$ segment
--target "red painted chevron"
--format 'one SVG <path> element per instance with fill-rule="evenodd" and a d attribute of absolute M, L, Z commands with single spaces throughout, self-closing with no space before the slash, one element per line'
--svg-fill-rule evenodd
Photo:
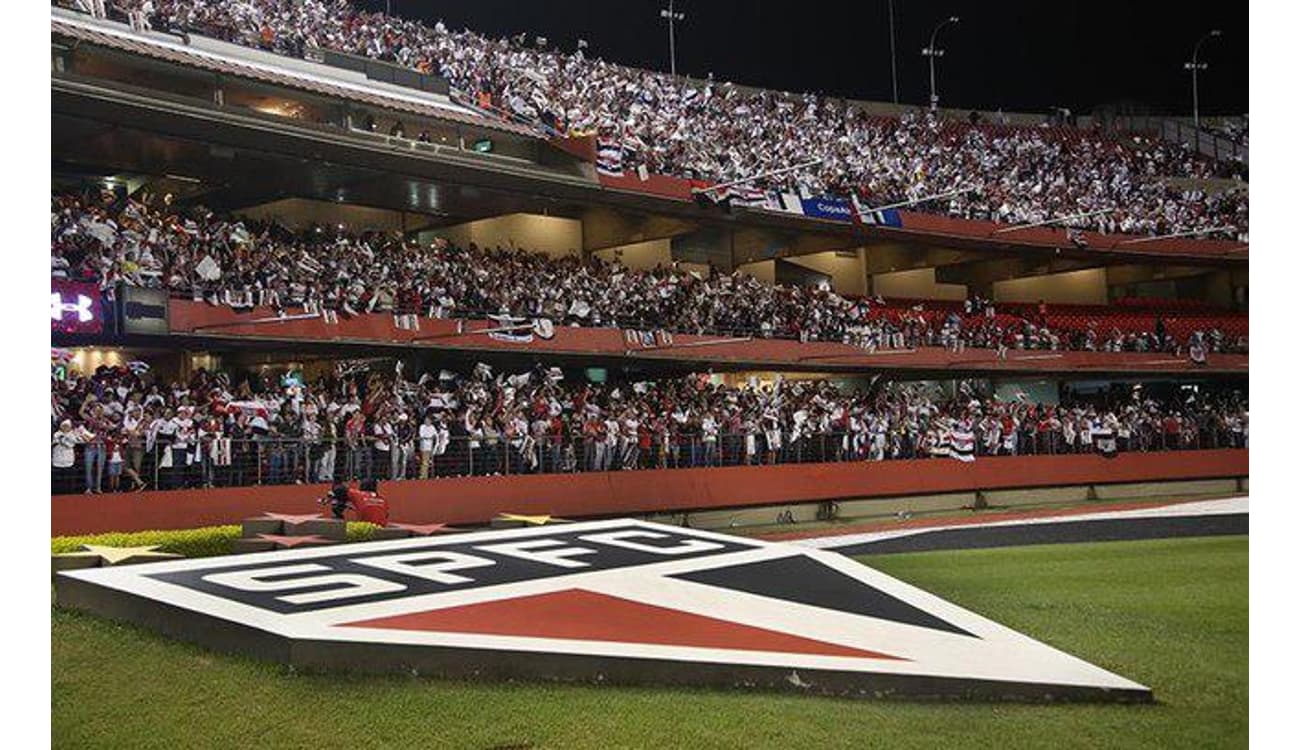
<path fill-rule="evenodd" d="M 403 614 L 342 624 L 349 627 L 603 641 L 721 649 L 732 649 L 895 660 L 903 659 L 883 653 L 863 650 L 580 589 L 560 591 Z"/>

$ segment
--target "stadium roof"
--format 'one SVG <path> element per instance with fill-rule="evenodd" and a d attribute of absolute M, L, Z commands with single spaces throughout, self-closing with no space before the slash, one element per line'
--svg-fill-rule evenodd
<path fill-rule="evenodd" d="M 53 8 L 51 22 L 52 33 L 122 51 L 229 75 L 237 76 L 408 113 L 529 136 L 538 135 L 532 128 L 494 117 L 482 115 L 443 96 L 369 80 L 350 81 L 348 71 L 305 60 L 296 59 L 196 36 L 186 45 L 160 33 L 141 34 L 114 22 L 93 20 Z"/>

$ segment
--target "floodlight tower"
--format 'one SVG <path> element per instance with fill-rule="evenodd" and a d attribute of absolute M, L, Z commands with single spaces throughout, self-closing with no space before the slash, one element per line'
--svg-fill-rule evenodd
<path fill-rule="evenodd" d="M 1199 131 L 1199 108 L 1198 71 L 1208 68 L 1207 64 L 1199 61 L 1199 50 L 1203 43 L 1213 37 L 1219 37 L 1223 33 L 1218 29 L 1213 29 L 1201 37 L 1195 44 L 1191 61 L 1184 63 L 1184 69 L 1191 71 L 1192 76 L 1193 109 L 1194 125 Z"/>
<path fill-rule="evenodd" d="M 929 58 L 930 88 L 930 108 L 932 112 L 936 110 L 938 99 L 935 82 L 935 58 L 943 56 L 944 50 L 937 48 L 936 43 L 937 34 L 946 25 L 959 23 L 959 17 L 952 16 L 936 25 L 932 32 L 929 45 L 922 50 L 922 56 Z"/>
<path fill-rule="evenodd" d="M 670 47 L 670 70 L 672 75 L 676 76 L 675 49 L 675 23 L 685 19 L 685 14 L 680 12 L 675 12 L 675 4 L 674 0 L 669 0 L 669 6 L 665 9 L 661 9 L 659 16 L 667 21 Z"/>

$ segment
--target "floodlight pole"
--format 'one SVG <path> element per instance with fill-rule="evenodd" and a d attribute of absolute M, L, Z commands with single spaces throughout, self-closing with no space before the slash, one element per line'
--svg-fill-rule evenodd
<path fill-rule="evenodd" d="M 930 108 L 932 112 L 936 111 L 938 99 L 936 92 L 935 73 L 935 58 L 943 56 L 944 51 L 936 47 L 936 40 L 938 32 L 946 25 L 958 23 L 960 19 L 956 16 L 952 16 L 935 26 L 931 36 L 929 46 L 922 50 L 922 55 L 929 58 L 930 90 Z"/>
<path fill-rule="evenodd" d="M 871 211 L 875 212 L 917 205 L 931 201 L 954 197 L 977 190 L 979 186 L 971 186 L 942 193 L 933 194 L 899 202 L 876 207 L 870 207 Z"/>
<path fill-rule="evenodd" d="M 888 4 L 890 37 L 891 63 L 892 90 L 893 96 L 893 104 L 899 104 L 897 69 L 895 42 L 894 5 L 893 0 L 889 0 Z"/>
<path fill-rule="evenodd" d="M 1193 110 L 1194 126 L 1199 132 L 1199 108 L 1198 71 L 1208 68 L 1208 65 L 1199 61 L 1199 50 L 1203 43 L 1213 37 L 1219 37 L 1223 33 L 1218 29 L 1213 29 L 1201 37 L 1195 44 L 1191 61 L 1184 64 L 1184 69 L 1192 71 Z"/>
<path fill-rule="evenodd" d="M 1031 223 L 1017 225 L 994 230 L 991 234 L 996 235 L 1032 228 L 1057 224 L 1074 220 L 1099 216 L 1111 213 L 1119 209 L 1112 208 L 1098 210 L 1089 212 L 1085 212 L 1072 215 L 1052 218 Z"/>
<path fill-rule="evenodd" d="M 1236 231 L 1236 227 L 1232 225 L 1220 225 L 1208 228 L 1187 230 L 1161 235 L 1136 238 L 1118 242 L 1117 245 L 1125 245 L 1138 244 L 1166 239 L 1176 238 L 1208 234 L 1213 234 Z"/>
<path fill-rule="evenodd" d="M 672 75 L 676 77 L 675 48 L 675 22 L 684 20 L 686 14 L 675 11 L 674 0 L 669 0 L 669 8 L 660 10 L 660 17 L 667 20 L 668 26 L 670 49 L 670 70 Z"/>
<path fill-rule="evenodd" d="M 824 159 L 817 159 L 805 163 L 778 169 L 710 186 L 706 188 L 693 189 L 693 193 L 706 195 L 730 187 L 805 169 L 821 164 Z"/>

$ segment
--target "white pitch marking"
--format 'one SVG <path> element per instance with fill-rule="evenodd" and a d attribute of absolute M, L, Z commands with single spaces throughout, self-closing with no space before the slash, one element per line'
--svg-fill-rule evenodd
<path fill-rule="evenodd" d="M 1248 495 L 1231 498 L 1183 503 L 1117 511 L 1100 511 L 1088 514 L 1043 516 L 972 523 L 936 523 L 932 525 L 851 534 L 831 535 L 788 540 L 788 544 L 817 549 L 832 549 L 940 531 L 964 529 L 1080 522 L 1085 521 L 1162 517 L 1173 518 L 1248 513 Z"/>

